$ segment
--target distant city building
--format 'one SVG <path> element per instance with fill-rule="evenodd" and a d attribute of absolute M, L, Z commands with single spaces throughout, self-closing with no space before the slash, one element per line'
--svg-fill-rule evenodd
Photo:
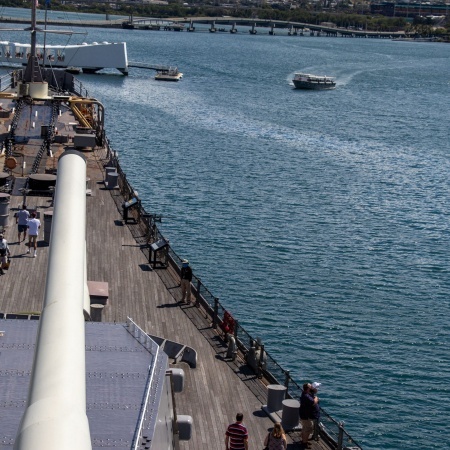
<path fill-rule="evenodd" d="M 371 13 L 392 17 L 404 17 L 427 16 L 449 16 L 449 8 L 446 4 L 416 3 L 409 3 L 405 2 L 401 3 L 387 2 L 383 2 L 379 3 L 371 3 L 370 8 Z"/>

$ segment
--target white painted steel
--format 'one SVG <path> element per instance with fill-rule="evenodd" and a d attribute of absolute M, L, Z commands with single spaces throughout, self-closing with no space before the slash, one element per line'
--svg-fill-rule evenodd
<path fill-rule="evenodd" d="M 84 261 L 85 259 L 84 266 L 84 292 L 83 305 L 84 315 L 86 320 L 89 320 L 91 312 L 90 303 L 90 297 L 89 290 L 87 282 L 87 252 L 86 243 L 85 241 L 84 252 Z"/>
<path fill-rule="evenodd" d="M 36 99 L 47 99 L 49 98 L 48 93 L 48 83 L 46 82 L 33 82 L 29 83 L 29 94 L 31 98 Z"/>
<path fill-rule="evenodd" d="M 145 398 L 141 406 L 140 416 L 138 426 L 134 438 L 134 443 L 131 450 L 138 450 L 141 445 L 141 440 L 143 431 L 145 415 L 147 411 L 151 390 L 151 387 L 155 373 L 156 364 L 157 364 L 160 347 L 154 342 L 154 348 L 150 352 L 153 356 L 153 358 L 150 369 L 150 374 L 147 383 L 146 389 Z M 130 318 L 127 318 L 128 331 L 138 340 L 142 343 L 142 336 L 148 337 L 146 333 Z"/>
<path fill-rule="evenodd" d="M 75 151 L 67 151 L 59 159 L 50 244 L 47 276 L 43 310 L 40 321 L 26 410 L 22 419 L 13 450 L 88 450 L 92 449 L 88 420 L 86 414 L 85 329 L 83 310 L 85 294 L 86 177 L 86 163 L 83 155 Z"/>
<path fill-rule="evenodd" d="M 88 44 L 86 43 L 79 45 L 46 45 L 45 56 L 44 55 L 42 45 L 36 45 L 37 53 L 42 56 L 40 63 L 44 57 L 46 65 L 50 65 L 55 68 L 63 68 L 72 66 L 89 69 L 108 68 L 122 69 L 128 72 L 128 63 L 126 43 L 111 43 L 104 42 Z M 31 45 L 4 41 L 0 41 L 0 62 L 10 64 L 25 64 L 27 63 Z"/>

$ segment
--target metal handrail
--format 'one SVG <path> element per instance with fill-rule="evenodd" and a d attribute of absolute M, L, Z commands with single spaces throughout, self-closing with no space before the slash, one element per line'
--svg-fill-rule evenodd
<path fill-rule="evenodd" d="M 135 433 L 134 439 L 133 450 L 138 450 L 141 446 L 140 439 L 141 439 L 144 426 L 144 422 L 145 418 L 151 390 L 151 386 L 153 381 L 156 365 L 159 353 L 159 346 L 156 345 L 156 352 L 153 356 L 153 359 L 150 372 L 147 381 L 145 396 L 140 412 L 139 423 Z M 129 332 L 136 338 L 136 336 L 130 331 L 130 327 L 132 327 L 134 332 L 138 332 L 140 338 L 142 338 L 146 340 L 150 339 L 146 333 L 130 318 L 127 318 L 127 327 Z"/>
<path fill-rule="evenodd" d="M 10 88 L 11 84 L 11 74 L 9 73 L 1 76 L 0 77 L 0 91 L 2 92 Z"/>

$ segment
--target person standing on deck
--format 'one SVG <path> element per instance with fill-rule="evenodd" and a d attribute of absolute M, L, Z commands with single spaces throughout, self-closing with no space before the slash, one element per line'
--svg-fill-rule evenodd
<path fill-rule="evenodd" d="M 247 429 L 243 424 L 243 413 L 237 413 L 236 417 L 236 421 L 228 426 L 225 439 L 226 450 L 248 450 L 248 433 Z"/>
<path fill-rule="evenodd" d="M 36 218 L 36 213 L 32 211 L 31 215 L 31 219 L 28 219 L 27 222 L 29 230 L 29 241 L 27 253 L 30 253 L 32 245 L 33 245 L 34 249 L 34 255 L 32 256 L 36 257 L 37 255 L 37 239 L 39 231 L 41 225 L 40 220 Z"/>
<path fill-rule="evenodd" d="M 269 450 L 287 450 L 287 442 L 284 430 L 279 422 L 275 422 L 273 429 L 266 437 L 264 442 L 264 446 Z"/>
<path fill-rule="evenodd" d="M 23 240 L 25 241 L 28 227 L 27 220 L 29 219 L 30 215 L 29 211 L 27 209 L 25 204 L 23 205 L 22 206 L 22 210 L 18 211 L 15 215 L 16 221 L 17 226 L 18 224 L 18 243 L 22 242 L 21 241 L 21 234 L 23 231 L 24 236 Z"/>
<path fill-rule="evenodd" d="M 4 275 L 5 273 L 3 270 L 4 265 L 7 263 L 7 259 L 10 255 L 10 251 L 7 242 L 4 238 L 3 234 L 0 234 L 0 275 Z"/>
<path fill-rule="evenodd" d="M 181 287 L 182 295 L 181 302 L 183 303 L 185 299 L 189 305 L 191 301 L 191 288 L 192 274 L 192 270 L 187 259 L 182 260 L 181 277 Z"/>
<path fill-rule="evenodd" d="M 319 402 L 318 400 L 314 403 L 312 411 L 313 412 L 312 417 L 314 426 L 313 433 L 313 437 L 315 440 L 319 440 L 319 431 L 320 413 L 320 409 Z M 317 398 L 318 387 L 322 384 L 320 383 L 314 382 L 316 383 L 312 383 L 311 391 L 310 391 L 313 398 Z"/>
<path fill-rule="evenodd" d="M 314 417 L 315 413 L 314 408 L 318 402 L 320 398 L 314 396 L 311 391 L 312 387 L 310 383 L 306 383 L 303 385 L 303 389 L 300 400 L 300 407 L 299 412 L 302 425 L 302 430 L 301 435 L 303 448 L 310 448 L 309 438 L 314 428 Z"/>

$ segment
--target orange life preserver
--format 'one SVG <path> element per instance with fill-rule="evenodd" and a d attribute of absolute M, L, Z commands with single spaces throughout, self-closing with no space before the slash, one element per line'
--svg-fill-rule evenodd
<path fill-rule="evenodd" d="M 17 160 L 13 157 L 7 157 L 5 161 L 5 164 L 8 169 L 12 170 L 16 168 L 17 166 Z"/>

